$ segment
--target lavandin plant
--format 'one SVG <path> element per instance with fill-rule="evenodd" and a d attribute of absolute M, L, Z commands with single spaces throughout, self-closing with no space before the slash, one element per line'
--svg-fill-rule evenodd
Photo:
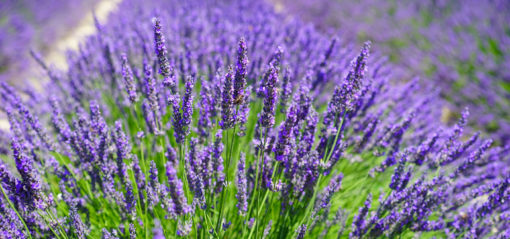
<path fill-rule="evenodd" d="M 509 194 L 508 184 L 510 147 L 501 145 L 491 146 L 492 141 L 472 133 L 466 125 L 468 115 L 451 128 L 438 121 L 442 104 L 435 93 L 424 94 L 417 91 L 417 82 L 401 83 L 391 81 L 393 66 L 376 54 L 370 54 L 370 43 L 358 48 L 347 45 L 337 36 L 321 33 L 312 26 L 277 14 L 270 6 L 258 1 L 216 1 L 208 0 L 143 2 L 136 0 L 125 0 L 98 33 L 85 40 L 82 51 L 69 53 L 67 74 L 50 71 L 47 87 L 52 93 L 39 95 L 18 92 L 6 84 L 0 84 L 1 109 L 9 116 L 11 129 L 3 143 L 11 143 L 12 149 L 3 150 L 0 172 L 0 223 L 0 235 L 9 238 L 170 238 L 183 237 L 206 238 L 326 238 L 427 237 L 504 237 L 508 234 Z"/>

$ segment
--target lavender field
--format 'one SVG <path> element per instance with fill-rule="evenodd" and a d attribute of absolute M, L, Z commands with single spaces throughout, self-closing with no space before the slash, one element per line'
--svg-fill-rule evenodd
<path fill-rule="evenodd" d="M 34 1 L 6 1 L 0 3 L 0 122 L 6 122 L 0 133 L 0 239 L 9 238 L 390 238 L 510 238 L 510 2 L 503 0 L 430 1 L 262 0 L 124 0 L 114 4 L 108 0 Z M 87 36 L 73 37 L 79 44 L 64 53 L 53 50 L 82 26 L 87 15 L 94 30 Z M 96 6 L 114 6 L 105 10 Z M 61 62 L 52 57 L 60 54 Z"/>

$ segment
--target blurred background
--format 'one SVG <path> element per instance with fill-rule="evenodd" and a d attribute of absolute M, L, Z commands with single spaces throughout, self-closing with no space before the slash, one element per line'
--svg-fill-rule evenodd
<path fill-rule="evenodd" d="M 80 41 L 95 32 L 94 19 L 105 22 L 109 13 L 115 10 L 120 0 L 1 0 L 0 5 L 0 81 L 5 81 L 22 90 L 32 90 L 31 87 L 41 88 L 40 79 L 44 79 L 45 73 L 30 54 L 31 49 L 52 67 L 56 67 L 62 70 L 66 70 L 66 51 L 78 49 Z M 0 129 L 8 129 L 8 124 L 4 113 L 0 111 Z"/>
<path fill-rule="evenodd" d="M 277 0 L 282 11 L 312 23 L 322 30 L 339 32 L 342 39 L 347 42 L 362 42 L 370 40 L 374 43 L 374 49 L 387 56 L 393 64 L 393 75 L 405 81 L 417 76 L 425 83 L 432 84 L 449 104 L 444 108 L 443 121 L 448 121 L 465 107 L 469 108 L 471 113 L 470 122 L 476 128 L 503 142 L 510 141 L 510 1 L 504 0 L 436 0 L 426 1 L 332 0 L 301 1 L 289 0 Z"/>
<path fill-rule="evenodd" d="M 103 1 L 99 0 L 1 0 L 0 5 L 0 80 L 9 81 L 15 84 L 20 84 L 25 79 L 33 77 L 35 72 L 34 65 L 35 61 L 30 56 L 30 50 L 32 49 L 39 54 L 47 61 L 60 68 L 65 67 L 65 50 L 70 49 L 78 49 L 79 40 L 95 32 L 94 15 L 101 20 L 106 20 L 108 12 L 114 10 L 116 4 L 120 1 L 114 0 Z"/>
<path fill-rule="evenodd" d="M 420 1 L 366 0 L 270 0 L 276 10 L 291 17 L 296 17 L 315 26 L 325 32 L 339 34 L 342 44 L 372 40 L 374 50 L 388 56 L 388 61 L 392 63 L 393 75 L 402 81 L 418 80 L 433 86 L 447 103 L 443 110 L 444 116 L 441 120 L 447 123 L 458 115 L 465 107 L 469 107 L 471 114 L 470 120 L 472 127 L 488 134 L 499 142 L 509 142 L 510 135 L 510 0 L 442 0 Z M 45 61 L 65 70 L 65 49 L 78 49 L 79 41 L 86 36 L 95 33 L 94 16 L 101 21 L 107 21 L 108 12 L 115 11 L 119 0 L 2 0 L 0 4 L 0 80 L 22 87 L 25 80 L 37 81 L 41 70 L 30 56 L 29 50 L 33 49 L 40 54 Z"/>

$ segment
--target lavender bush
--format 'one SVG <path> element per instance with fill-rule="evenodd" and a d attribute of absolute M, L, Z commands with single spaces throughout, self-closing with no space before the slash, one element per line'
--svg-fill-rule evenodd
<path fill-rule="evenodd" d="M 467 127 L 469 111 L 465 110 L 454 126 L 448 128 L 439 121 L 442 103 L 436 90 L 424 95 L 416 81 L 403 84 L 393 79 L 393 65 L 377 52 L 377 44 L 365 43 L 361 46 L 347 44 L 337 36 L 320 33 L 313 26 L 276 14 L 270 6 L 258 1 L 146 1 L 126 0 L 106 24 L 97 23 L 98 34 L 87 39 L 77 52 L 69 53 L 67 72 L 59 72 L 39 61 L 48 74 L 48 82 L 43 93 L 21 94 L 5 83 L 0 84 L 1 109 L 8 115 L 11 131 L 1 133 L 0 198 L 0 236 L 7 238 L 327 238 L 429 237 L 506 238 L 510 237 L 510 176 L 509 147 L 495 145 Z"/>

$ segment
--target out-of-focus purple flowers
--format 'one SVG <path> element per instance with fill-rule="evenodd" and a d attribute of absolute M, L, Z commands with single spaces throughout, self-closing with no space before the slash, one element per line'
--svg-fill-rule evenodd
<path fill-rule="evenodd" d="M 50 50 L 54 49 L 55 42 L 62 38 L 81 21 L 83 17 L 91 11 L 93 6 L 99 1 L 95 0 L 73 0 L 43 1 L 37 2 L 21 0 L 7 0 L 2 2 L 0 9 L 0 14 L 2 18 L 0 25 L 0 81 L 8 81 L 19 86 L 22 86 L 18 82 L 20 77 L 28 77 L 31 70 L 36 64 L 31 61 L 29 52 L 33 49 L 42 49 L 45 54 Z"/>
<path fill-rule="evenodd" d="M 288 14 L 301 16 L 305 20 L 312 22 L 323 30 L 338 29 L 347 41 L 371 40 L 378 43 L 378 50 L 390 57 L 390 61 L 399 62 L 392 70 L 401 79 L 408 79 L 416 75 L 428 76 L 424 82 L 440 88 L 442 97 L 453 103 L 446 106 L 442 120 L 447 121 L 454 119 L 450 111 L 460 112 L 467 104 L 473 111 L 473 120 L 469 122 L 478 128 L 491 133 L 496 140 L 505 142 L 510 138 L 509 119 L 506 113 L 510 108 L 509 93 L 510 76 L 507 69 L 510 53 L 507 23 L 510 19 L 508 1 L 451 1 L 429 2 L 412 1 L 393 3 L 389 1 L 364 0 L 359 2 L 343 1 L 313 1 L 282 1 L 283 9 Z"/>

